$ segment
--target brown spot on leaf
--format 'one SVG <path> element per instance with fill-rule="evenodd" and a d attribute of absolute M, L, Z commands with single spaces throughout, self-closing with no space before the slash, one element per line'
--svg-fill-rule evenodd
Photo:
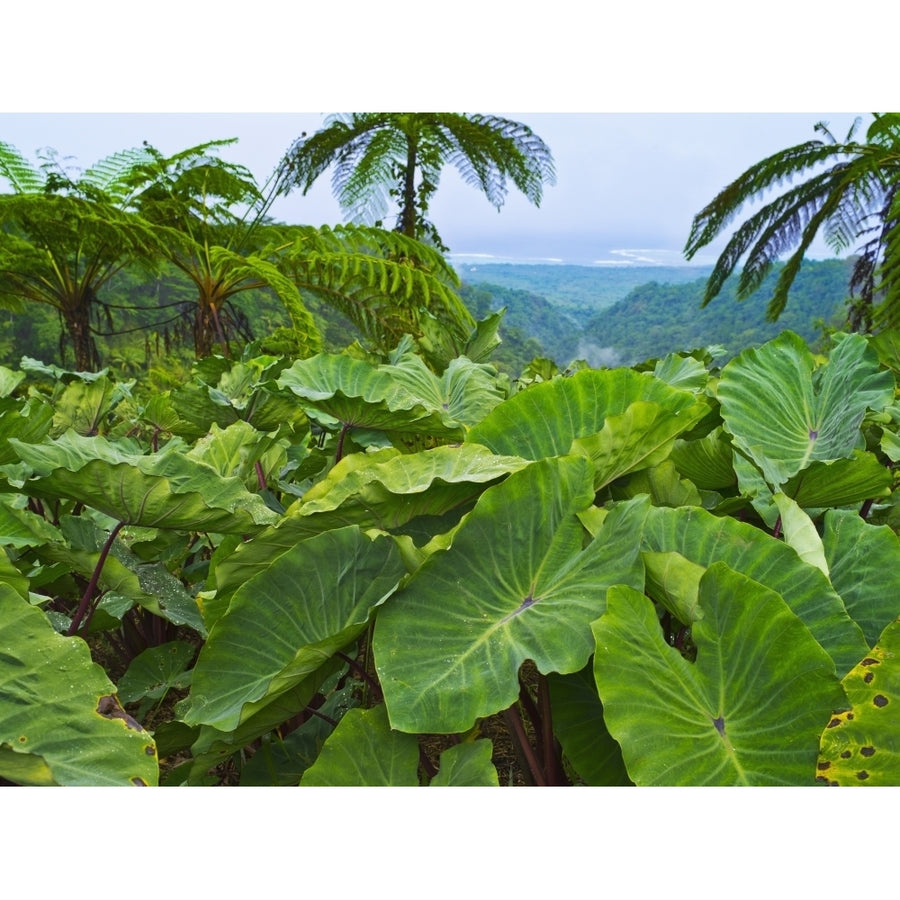
<path fill-rule="evenodd" d="M 840 754 L 841 758 L 846 759 L 850 758 L 852 756 L 852 752 L 848 750 L 845 750 Z"/>
<path fill-rule="evenodd" d="M 878 659 L 867 657 L 861 661 L 860 665 L 865 666 L 876 665 L 880 662 Z"/>
<path fill-rule="evenodd" d="M 864 675 L 863 679 L 866 684 L 869 684 L 874 678 L 874 673 L 868 672 Z"/>
<path fill-rule="evenodd" d="M 831 767 L 831 761 L 822 761 L 817 764 L 817 769 L 820 771 L 824 771 Z"/>
<path fill-rule="evenodd" d="M 109 719 L 122 719 L 125 723 L 127 727 L 137 731 L 143 731 L 142 726 L 132 717 L 125 712 L 115 695 L 107 695 L 100 698 L 98 703 L 97 712 L 102 716 Z"/>
<path fill-rule="evenodd" d="M 889 703 L 888 698 L 883 695 L 879 694 L 873 698 L 874 705 L 880 708 L 884 707 Z"/>
<path fill-rule="evenodd" d="M 145 748 L 145 754 L 149 756 L 156 756 L 156 748 L 152 745 L 147 745 Z"/>
<path fill-rule="evenodd" d="M 835 727 L 841 724 L 841 719 L 836 717 L 831 719 L 831 720 L 826 727 L 831 728 Z"/>
<path fill-rule="evenodd" d="M 863 770 L 856 773 L 856 777 L 860 780 L 865 780 L 869 778 L 869 772 Z"/>
<path fill-rule="evenodd" d="M 870 757 L 874 755 L 876 751 L 876 748 L 872 746 L 866 746 L 861 748 L 860 749 L 860 754 L 865 757 Z"/>
<path fill-rule="evenodd" d="M 133 777 L 131 780 L 132 784 L 136 786 L 148 786 L 148 784 L 143 778 L 139 777 Z"/>

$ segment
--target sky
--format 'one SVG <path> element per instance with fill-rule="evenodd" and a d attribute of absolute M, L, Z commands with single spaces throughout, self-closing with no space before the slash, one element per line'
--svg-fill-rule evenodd
<path fill-rule="evenodd" d="M 510 183 L 506 201 L 498 212 L 477 189 L 464 183 L 453 167 L 445 168 L 430 214 L 453 258 L 462 261 L 561 262 L 586 265 L 687 264 L 682 252 L 694 216 L 728 183 L 765 156 L 815 137 L 814 124 L 824 119 L 841 138 L 856 117 L 856 113 L 556 113 L 503 111 L 497 114 L 528 124 L 549 146 L 556 162 L 556 185 L 546 186 L 540 207 L 535 207 Z M 83 168 L 114 152 L 139 145 L 146 140 L 167 154 L 213 139 L 238 138 L 237 143 L 220 151 L 223 158 L 245 164 L 262 184 L 292 142 L 304 132 L 311 134 L 325 125 L 323 113 L 0 113 L 0 138 L 36 163 L 38 148 L 51 147 Z M 345 218 L 332 194 L 329 171 L 305 197 L 297 191 L 278 201 L 271 211 L 276 218 L 293 223 L 334 225 Z M 694 264 L 710 264 L 725 243 L 721 241 L 694 257 Z M 834 254 L 820 241 L 810 255 L 824 257 Z"/>
<path fill-rule="evenodd" d="M 329 112 L 413 109 L 492 112 L 526 123 L 549 145 L 556 163 L 557 185 L 547 187 L 537 209 L 512 187 L 500 212 L 451 169 L 445 170 L 430 213 L 454 260 L 553 261 L 591 265 L 686 264 L 682 253 L 694 215 L 748 166 L 777 151 L 815 137 L 814 124 L 823 119 L 842 137 L 860 110 L 886 108 L 892 83 L 887 60 L 829 75 L 821 54 L 834 38 L 832 20 L 818 20 L 780 0 L 757 0 L 752 9 L 705 0 L 604 7 L 603 16 L 586 21 L 580 0 L 558 0 L 538 17 L 505 0 L 489 3 L 461 0 L 431 12 L 411 0 L 394 0 L 389 20 L 361 0 L 344 0 L 337 20 L 331 6 L 259 0 L 237 17 L 214 14 L 218 5 L 156 0 L 150 14 L 102 1 L 95 6 L 115 10 L 115 19 L 101 28 L 93 17 L 66 15 L 65 27 L 41 29 L 40 42 L 9 41 L 0 60 L 0 138 L 33 160 L 38 147 L 50 146 L 86 167 L 104 156 L 146 141 L 169 153 L 212 139 L 239 138 L 221 156 L 246 165 L 262 183 L 297 136 L 318 130 Z M 334 225 L 344 220 L 326 173 L 306 196 L 293 193 L 272 210 L 282 221 Z M 33 26 L 33 14 L 15 7 L 4 16 L 8 35 Z M 710 265 L 724 246 L 724 238 L 697 254 L 692 263 Z M 819 240 L 808 255 L 827 258 L 832 252 Z M 764 41 L 756 31 L 760 21 L 767 24 Z"/>

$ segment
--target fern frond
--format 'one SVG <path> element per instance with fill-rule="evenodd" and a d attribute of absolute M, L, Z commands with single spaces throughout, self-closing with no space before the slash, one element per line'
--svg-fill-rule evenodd
<path fill-rule="evenodd" d="M 123 150 L 105 157 L 83 172 L 77 184 L 81 187 L 100 195 L 104 195 L 113 203 L 124 204 L 131 195 L 132 189 L 129 183 L 129 179 L 137 168 L 148 165 L 153 158 L 147 147 Z"/>
<path fill-rule="evenodd" d="M 843 146 L 837 147 L 818 141 L 810 141 L 773 155 L 754 165 L 720 192 L 715 199 L 695 216 L 684 250 L 687 259 L 692 259 L 698 250 L 715 240 L 737 218 L 746 202 L 758 199 L 769 191 L 782 186 L 797 176 L 824 162 L 837 157 L 838 165 L 847 152 Z"/>
<path fill-rule="evenodd" d="M 13 145 L 0 141 L 0 176 L 6 178 L 15 193 L 37 193 L 43 191 L 46 179 L 43 173 L 28 162 L 25 158 Z"/>

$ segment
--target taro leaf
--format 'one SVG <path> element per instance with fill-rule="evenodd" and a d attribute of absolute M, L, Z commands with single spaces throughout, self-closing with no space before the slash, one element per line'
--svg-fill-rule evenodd
<path fill-rule="evenodd" d="M 104 368 L 97 372 L 91 372 L 72 370 L 66 370 L 53 364 L 46 364 L 41 361 L 24 355 L 20 362 L 20 367 L 23 371 L 45 377 L 51 380 L 66 384 L 78 381 L 89 383 L 106 377 L 109 373 L 109 368 Z"/>
<path fill-rule="evenodd" d="M 506 308 L 490 314 L 485 318 L 476 322 L 476 326 L 468 340 L 463 355 L 475 362 L 488 362 L 494 350 L 501 342 L 498 332 L 501 322 Z"/>
<path fill-rule="evenodd" d="M 357 706 L 358 682 L 349 679 L 343 688 L 333 691 L 322 706 L 318 707 L 315 715 L 310 715 L 305 722 L 282 739 L 276 734 L 260 742 L 259 748 L 241 770 L 240 786 L 282 786 L 297 785 L 302 775 L 316 760 L 324 743 L 335 727 L 334 723 L 340 720 L 348 710 Z"/>
<path fill-rule="evenodd" d="M 287 460 L 286 448 L 270 436 L 259 431 L 244 421 L 238 421 L 224 429 L 213 423 L 209 433 L 198 440 L 186 454 L 187 458 L 206 464 L 224 478 L 237 477 L 242 481 L 247 489 L 252 491 L 259 489 L 258 464 L 265 476 L 283 468 Z"/>
<path fill-rule="evenodd" d="M 318 534 L 275 558 L 270 566 L 236 591 L 227 610 L 214 624 L 195 664 L 189 709 L 183 719 L 188 725 L 208 724 L 222 731 L 232 731 L 248 716 L 247 705 L 256 704 L 255 709 L 296 685 L 364 631 L 372 611 L 393 591 L 406 570 L 392 539 L 382 537 L 372 540 L 354 526 Z"/>
<path fill-rule="evenodd" d="M 794 550 L 757 528 L 730 518 L 719 518 L 697 507 L 674 509 L 651 507 L 644 524 L 642 549 L 662 553 L 675 551 L 696 564 L 707 567 L 718 561 L 725 562 L 733 569 L 780 594 L 791 609 L 806 625 L 835 661 L 840 678 L 866 653 L 868 645 L 859 626 L 850 618 L 841 599 L 821 571 L 801 561 Z"/>
<path fill-rule="evenodd" d="M 705 571 L 705 567 L 692 562 L 677 552 L 660 552 L 644 551 L 641 555 L 646 571 L 646 583 L 645 592 L 685 626 L 689 626 L 702 617 L 702 610 L 699 605 L 699 585 Z"/>
<path fill-rule="evenodd" d="M 694 440 L 676 440 L 669 457 L 681 474 L 692 482 L 701 490 L 714 490 L 718 491 L 735 486 L 738 483 L 733 464 L 734 453 L 730 437 L 720 426 L 702 438 Z"/>
<path fill-rule="evenodd" d="M 20 488 L 24 494 L 50 499 L 65 497 L 81 502 L 125 524 L 190 531 L 209 531 L 225 533 L 254 532 L 278 519 L 277 514 L 268 509 L 260 497 L 247 491 L 238 478 L 221 478 L 209 467 L 186 458 L 179 447 L 171 445 L 150 456 L 125 450 L 101 437 L 88 438 L 69 431 L 52 443 L 33 445 L 10 439 L 10 444 L 35 474 Z"/>
<path fill-rule="evenodd" d="M 471 728 L 475 721 L 509 707 L 519 694 L 518 671 L 525 659 L 532 659 L 540 672 L 572 672 L 584 667 L 593 648 L 589 623 L 604 610 L 606 587 L 623 582 L 643 587 L 643 569 L 638 556 L 641 523 L 648 505 L 644 498 L 613 508 L 596 538 L 583 549 L 584 530 L 576 514 L 592 505 L 593 495 L 591 465 L 582 458 L 565 457 L 537 462 L 487 490 L 454 534 L 450 549 L 431 555 L 377 617 L 373 642 L 375 661 L 393 727 L 404 731 L 428 733 L 460 733 Z"/>
<path fill-rule="evenodd" d="M 312 358 L 297 361 L 280 375 L 277 385 L 289 389 L 300 398 L 301 405 L 312 415 L 321 412 L 350 427 L 402 433 L 419 433 L 448 438 L 461 438 L 463 429 L 456 425 L 445 425 L 443 413 L 430 407 L 393 378 L 388 367 L 375 367 L 367 362 L 345 355 L 321 354 Z"/>
<path fill-rule="evenodd" d="M 183 641 L 170 641 L 163 644 L 148 648 L 133 659 L 117 686 L 118 698 L 124 703 L 132 703 L 144 698 L 161 699 L 173 688 L 185 688 L 190 682 L 190 673 L 188 667 L 196 651 L 193 645 Z"/>
<path fill-rule="evenodd" d="M 419 757 L 418 741 L 415 736 L 391 730 L 383 703 L 371 709 L 352 709 L 347 712 L 324 744 L 316 762 L 305 771 L 300 781 L 300 786 L 415 786 L 419 784 L 417 772 Z"/>
<path fill-rule="evenodd" d="M 676 438 L 705 415 L 706 407 L 699 403 L 689 411 L 675 414 L 655 403 L 636 401 L 629 406 L 624 413 L 607 417 L 599 434 L 573 439 L 570 453 L 584 455 L 591 459 L 595 469 L 594 486 L 598 490 L 625 474 L 654 466 L 664 461 L 669 454 Z"/>
<path fill-rule="evenodd" d="M 22 575 L 21 571 L 17 568 L 4 550 L 0 549 L 0 584 L 7 585 L 22 598 L 27 600 L 29 597 L 29 587 L 31 586 L 32 580 Z"/>
<path fill-rule="evenodd" d="M 7 495 L 0 495 L 0 546 L 19 548 L 40 546 L 48 542 L 61 541 L 62 537 L 59 530 L 44 518 L 29 510 L 21 507 L 18 501 L 25 498 L 11 498 Z"/>
<path fill-rule="evenodd" d="M 801 559 L 819 569 L 827 577 L 829 572 L 821 538 L 811 519 L 795 501 L 780 492 L 773 495 L 773 499 L 779 511 L 785 543 L 794 549 Z"/>
<path fill-rule="evenodd" d="M 827 363 L 816 368 L 815 359 L 800 336 L 787 331 L 761 347 L 747 349 L 724 367 L 717 389 L 723 419 L 736 447 L 755 461 L 772 487 L 779 487 L 814 461 L 830 461 L 848 457 L 857 449 L 862 449 L 860 426 L 867 409 L 881 410 L 894 399 L 894 375 L 880 368 L 876 353 L 861 335 L 840 335 Z"/>
<path fill-rule="evenodd" d="M 652 497 L 653 505 L 674 507 L 685 506 L 704 506 L 703 496 L 693 483 L 680 477 L 672 461 L 668 459 L 649 469 L 643 469 L 634 473 L 625 481 L 617 485 L 612 492 L 616 499 L 630 498 L 643 493 Z"/>
<path fill-rule="evenodd" d="M 790 497 L 803 509 L 814 511 L 834 506 L 848 506 L 861 503 L 866 500 L 890 496 L 892 483 L 892 473 L 870 452 L 856 450 L 848 458 L 825 462 L 813 462 L 783 485 L 781 492 Z M 738 477 L 741 492 L 752 499 L 753 506 L 769 527 L 773 529 L 780 513 L 773 499 L 773 492 L 755 464 L 741 454 L 735 454 L 734 467 Z"/>
<path fill-rule="evenodd" d="M 311 533 L 352 523 L 392 530 L 419 516 L 438 516 L 477 497 L 484 487 L 529 464 L 520 458 L 499 456 L 478 445 L 463 444 L 456 446 L 444 446 L 417 453 L 399 455 L 393 450 L 372 454 L 353 454 L 343 459 L 292 508 L 278 527 L 289 529 L 307 527 Z"/>
<path fill-rule="evenodd" d="M 11 395 L 26 377 L 26 373 L 22 371 L 14 371 L 4 366 L 0 366 L 0 398 L 5 398 Z"/>
<path fill-rule="evenodd" d="M 125 385 L 112 383 L 106 376 L 91 382 L 74 381 L 67 386 L 60 396 L 54 399 L 53 433 L 57 435 L 71 429 L 82 435 L 95 435 L 106 430 L 108 416 L 124 397 L 129 396 L 131 384 Z"/>
<path fill-rule="evenodd" d="M 620 747 L 608 732 L 603 717 L 603 707 L 598 695 L 591 662 L 579 672 L 567 675 L 551 674 L 548 679 L 552 708 L 553 728 L 568 761 L 583 781 L 589 786 L 623 786 L 632 784 L 624 765 Z"/>
<path fill-rule="evenodd" d="M 124 712 L 115 697 L 115 688 L 101 668 L 92 662 L 87 645 L 79 638 L 65 638 L 55 633 L 44 614 L 19 597 L 11 588 L 0 583 L 0 619 L 4 624 L 0 647 L 0 775 L 19 783 L 97 786 L 108 785 L 157 784 L 158 770 L 155 745 L 149 734 Z"/>
<path fill-rule="evenodd" d="M 205 724 L 195 729 L 196 737 L 191 747 L 193 762 L 188 778 L 189 783 L 193 784 L 202 782 L 207 771 L 228 757 L 292 719 L 309 707 L 326 682 L 337 672 L 346 674 L 347 664 L 338 657 L 333 657 L 325 662 L 313 673 L 274 697 L 266 697 L 258 702 L 246 704 L 244 708 L 244 719 L 234 731 L 223 731 Z M 175 707 L 180 712 L 189 708 L 190 698 Z"/>
<path fill-rule="evenodd" d="M 153 429 L 158 433 L 167 434 L 175 434 L 182 421 L 173 407 L 170 394 L 166 393 L 154 393 L 139 410 L 138 416 L 140 421 Z"/>
<path fill-rule="evenodd" d="M 430 520 L 473 501 L 487 486 L 526 464 L 521 459 L 497 456 L 477 445 L 463 444 L 403 455 L 393 448 L 370 453 L 352 454 L 343 458 L 322 481 L 312 487 L 301 501 L 293 504 L 277 524 L 239 547 L 215 567 L 220 600 L 229 597 L 235 589 L 301 540 L 324 531 L 351 524 L 393 531 L 412 521 Z"/>
<path fill-rule="evenodd" d="M 496 452 L 534 460 L 570 454 L 575 439 L 591 437 L 602 431 L 608 417 L 623 415 L 633 403 L 640 401 L 658 405 L 666 417 L 678 417 L 686 430 L 708 411 L 707 405 L 690 392 L 673 388 L 651 375 L 621 368 L 610 370 L 583 369 L 570 378 L 557 379 L 530 387 L 495 407 L 482 422 L 469 431 L 466 440 L 484 445 Z"/>
<path fill-rule="evenodd" d="M 606 613 L 592 625 L 597 643 L 594 669 L 607 727 L 620 745 L 629 775 L 637 785 L 813 785 L 819 738 L 833 711 L 846 701 L 829 656 L 776 593 L 717 562 L 701 579 L 700 595 L 703 617 L 692 626 L 697 662 L 688 663 L 676 649 L 665 643 L 652 602 L 637 590 L 622 586 L 609 589 Z"/>
<path fill-rule="evenodd" d="M 671 353 L 662 359 L 658 360 L 653 371 L 655 377 L 676 388 L 702 392 L 709 380 L 709 373 L 706 365 L 693 356 L 679 353 Z"/>
<path fill-rule="evenodd" d="M 238 421 L 240 417 L 239 412 L 226 403 L 218 402 L 210 396 L 210 388 L 204 384 L 191 381 L 171 393 L 170 402 L 178 420 L 171 428 L 172 432 L 190 441 L 194 441 L 205 435 L 214 424 L 224 428 Z"/>
<path fill-rule="evenodd" d="M 829 510 L 824 517 L 823 543 L 832 585 L 841 597 L 849 614 L 861 627 L 869 646 L 874 645 L 884 628 L 900 614 L 900 543 L 896 534 L 887 526 L 872 526 L 854 512 L 845 510 Z"/>
<path fill-rule="evenodd" d="M 813 462 L 804 470 L 787 481 L 781 490 L 793 498 L 802 508 L 809 509 L 846 506 L 870 500 L 890 496 L 893 478 L 890 469 L 883 465 L 873 453 L 858 450 L 853 452 L 848 458 L 826 462 Z"/>
<path fill-rule="evenodd" d="M 191 441 L 204 436 L 214 424 L 224 429 L 238 421 L 244 421 L 260 432 L 273 432 L 285 425 L 299 432 L 305 428 L 306 418 L 295 397 L 288 391 L 280 390 L 273 380 L 285 363 L 270 357 L 263 357 L 235 363 L 220 356 L 211 356 L 197 362 L 194 369 L 195 378 L 171 394 L 171 405 L 181 421 L 171 430 Z"/>
<path fill-rule="evenodd" d="M 392 366 L 380 366 L 380 370 L 386 372 L 394 382 L 407 388 L 411 394 L 427 405 L 431 409 L 444 412 L 446 424 L 450 427 L 459 424 L 470 426 L 477 424 L 505 397 L 496 385 L 496 370 L 491 366 L 475 363 L 463 357 L 453 359 L 440 378 L 430 371 L 420 357 L 412 353 L 405 353 Z"/>
<path fill-rule="evenodd" d="M 839 712 L 830 720 L 822 735 L 817 781 L 835 785 L 871 785 L 900 786 L 900 618 L 887 626 L 874 647 L 844 679 L 842 683 L 851 706 L 851 710 Z"/>
<path fill-rule="evenodd" d="M 14 438 L 25 443 L 37 443 L 49 434 L 52 425 L 53 408 L 49 403 L 31 397 L 26 404 L 19 410 L 14 409 L 4 412 L 0 419 L 0 465 L 5 465 L 18 461 L 19 457 L 15 451 L 9 444 L 9 438 Z"/>
<path fill-rule="evenodd" d="M 430 786 L 460 787 L 465 786 L 499 786 L 499 780 L 496 768 L 492 762 L 493 743 L 489 740 L 477 740 L 473 742 L 465 742 L 449 747 L 440 754 L 438 774 L 430 781 Z"/>

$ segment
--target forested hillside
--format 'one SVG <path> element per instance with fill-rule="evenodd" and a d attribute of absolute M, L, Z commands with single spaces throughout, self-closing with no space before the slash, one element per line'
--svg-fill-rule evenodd
<path fill-rule="evenodd" d="M 652 280 L 675 284 L 688 282 L 709 274 L 712 268 L 699 266 L 625 266 L 621 267 L 548 264 L 543 265 L 523 264 L 480 264 L 457 264 L 455 268 L 463 281 L 472 284 L 487 283 L 502 287 L 528 291 L 543 297 L 555 306 L 565 309 L 568 314 L 583 325 L 599 310 L 612 305 L 626 296 L 631 290 Z"/>
<path fill-rule="evenodd" d="M 790 302 L 777 323 L 766 320 L 766 309 L 781 267 L 777 265 L 756 294 L 740 303 L 735 297 L 735 279 L 727 283 L 720 297 L 701 309 L 706 273 L 698 268 L 635 268 L 630 271 L 568 266 L 485 266 L 476 272 L 523 285 L 530 285 L 530 289 L 485 282 L 463 284 L 463 298 L 477 318 L 503 307 L 507 309 L 500 335 L 513 344 L 506 351 L 536 351 L 563 366 L 580 357 L 595 365 L 630 365 L 675 351 L 714 345 L 724 346 L 726 359 L 748 346 L 761 344 L 789 328 L 812 343 L 822 336 L 822 326 L 842 327 L 851 260 L 805 261 L 792 289 Z"/>

